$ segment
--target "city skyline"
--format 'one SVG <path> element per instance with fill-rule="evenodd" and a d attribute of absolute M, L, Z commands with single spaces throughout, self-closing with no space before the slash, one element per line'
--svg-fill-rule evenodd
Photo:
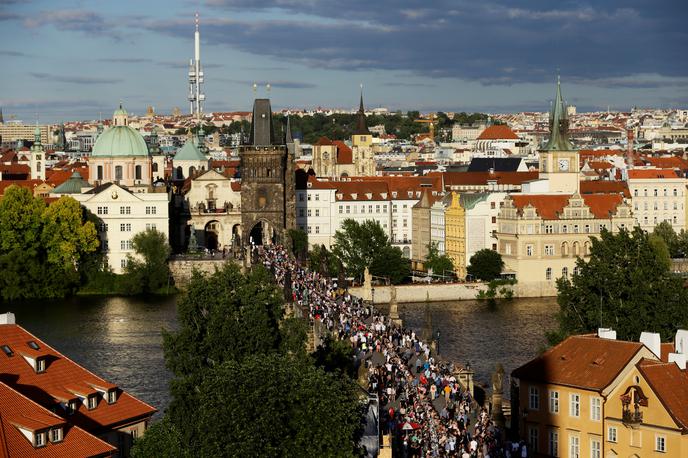
<path fill-rule="evenodd" d="M 688 106 L 688 64 L 680 57 L 681 45 L 688 38 L 679 21 L 685 8 L 678 0 L 659 5 L 610 1 L 594 6 L 579 2 L 565 2 L 557 9 L 542 1 L 523 2 L 518 8 L 499 1 L 486 4 L 437 1 L 430 4 L 411 1 L 390 4 L 353 1 L 338 6 L 336 2 L 215 0 L 167 3 L 160 1 L 133 3 L 62 1 L 56 10 L 50 2 L 4 0 L 0 2 L 1 52 L 5 65 L 0 103 L 4 113 L 26 121 L 55 122 L 62 120 L 108 117 L 121 100 L 132 113 L 143 114 L 148 104 L 165 114 L 177 106 L 187 113 L 188 63 L 193 56 L 194 12 L 199 11 L 207 111 L 249 111 L 253 94 L 252 85 L 270 83 L 273 107 L 302 109 L 320 106 L 353 109 L 358 101 L 359 84 L 363 83 L 367 107 L 383 106 L 394 110 L 515 112 L 547 110 L 558 70 L 566 84 L 568 101 L 584 111 L 611 109 L 623 110 L 635 106 L 675 108 Z"/>

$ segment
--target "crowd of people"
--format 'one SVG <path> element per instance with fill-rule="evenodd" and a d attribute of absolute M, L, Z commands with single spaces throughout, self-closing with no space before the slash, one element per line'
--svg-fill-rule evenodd
<path fill-rule="evenodd" d="M 502 432 L 491 420 L 487 410 L 478 408 L 471 395 L 456 379 L 453 364 L 436 360 L 429 343 L 423 341 L 414 331 L 397 325 L 360 299 L 351 295 L 334 280 L 300 266 L 281 245 L 257 247 L 257 257 L 267 269 L 271 271 L 280 286 L 289 289 L 295 303 L 307 309 L 311 322 L 318 320 L 336 338 L 350 340 L 357 361 L 367 373 L 368 392 L 377 394 L 379 399 L 381 434 L 391 434 L 395 456 L 408 457 L 457 457 L 462 458 L 485 457 L 528 457 L 525 444 L 502 441 Z"/>

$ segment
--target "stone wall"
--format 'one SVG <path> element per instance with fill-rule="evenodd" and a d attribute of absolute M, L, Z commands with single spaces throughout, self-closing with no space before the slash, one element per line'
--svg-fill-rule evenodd
<path fill-rule="evenodd" d="M 176 287 L 183 290 L 191 278 L 194 269 L 204 274 L 212 274 L 218 269 L 222 268 L 224 262 L 235 262 L 230 260 L 216 259 L 177 259 L 169 261 L 169 267 Z"/>

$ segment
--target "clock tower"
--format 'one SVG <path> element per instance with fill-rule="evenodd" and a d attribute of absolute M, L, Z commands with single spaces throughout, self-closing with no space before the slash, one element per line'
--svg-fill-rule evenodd
<path fill-rule="evenodd" d="M 550 114 L 550 137 L 545 147 L 540 150 L 540 160 L 539 169 L 541 178 L 548 180 L 550 192 L 565 193 L 571 194 L 578 193 L 580 176 L 579 153 L 570 141 L 568 132 L 569 126 L 566 107 L 561 92 L 560 78 L 557 78 L 557 89 L 555 101 Z"/>

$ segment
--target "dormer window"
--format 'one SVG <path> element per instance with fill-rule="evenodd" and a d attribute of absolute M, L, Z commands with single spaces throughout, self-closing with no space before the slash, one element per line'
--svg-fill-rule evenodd
<path fill-rule="evenodd" d="M 107 402 L 110 404 L 112 404 L 116 402 L 117 396 L 116 390 L 112 390 L 107 392 Z"/>
<path fill-rule="evenodd" d="M 95 409 L 97 406 L 97 395 L 91 395 L 86 399 L 88 399 L 87 404 L 88 409 L 91 410 Z"/>
<path fill-rule="evenodd" d="M 42 447 L 46 445 L 46 437 L 45 432 L 36 432 L 35 435 L 35 447 Z"/>
<path fill-rule="evenodd" d="M 38 358 L 40 359 L 36 359 L 36 371 L 37 373 L 41 373 L 45 372 L 46 368 L 46 362 L 44 358 Z"/>
<path fill-rule="evenodd" d="M 59 442 L 61 442 L 63 438 L 63 432 L 62 427 L 55 427 L 50 430 L 50 441 L 54 443 Z"/>
<path fill-rule="evenodd" d="M 8 345 L 2 345 L 1 347 L 3 351 L 8 357 L 12 357 L 14 354 L 14 353 Z"/>
<path fill-rule="evenodd" d="M 77 404 L 76 401 L 70 401 L 67 403 L 66 410 L 66 411 L 68 415 L 72 415 L 76 412 L 77 408 Z"/>
<path fill-rule="evenodd" d="M 397 197 L 397 192 L 395 191 L 392 192 L 392 197 L 395 198 Z"/>

